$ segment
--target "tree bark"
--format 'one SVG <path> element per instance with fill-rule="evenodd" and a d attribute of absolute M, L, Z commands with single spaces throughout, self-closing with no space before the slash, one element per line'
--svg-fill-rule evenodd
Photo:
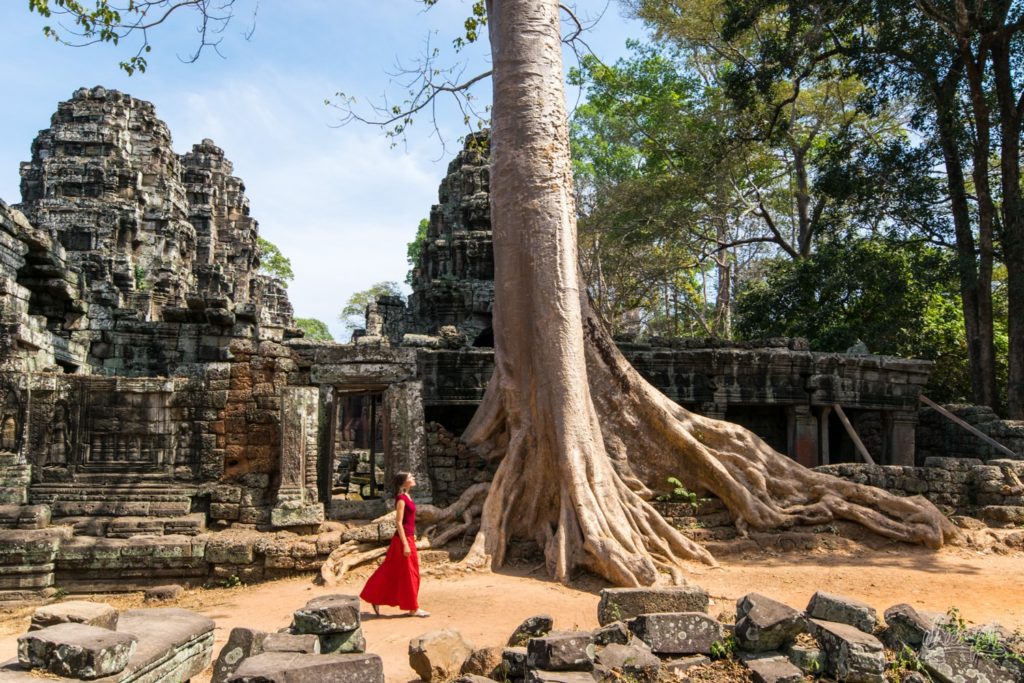
<path fill-rule="evenodd" d="M 991 287 L 992 267 L 992 247 L 991 220 L 979 225 L 979 238 L 988 248 L 978 249 L 974 238 L 962 159 L 958 142 L 960 128 L 957 111 L 956 92 L 960 82 L 960 72 L 953 66 L 942 80 L 931 80 L 930 87 L 936 111 L 939 144 L 943 155 L 956 243 L 957 265 L 967 344 L 973 403 L 997 408 L 997 396 Z M 973 166 L 977 172 L 977 157 Z M 987 171 L 987 159 L 983 162 Z M 987 225 L 989 233 L 983 233 Z"/>
<path fill-rule="evenodd" d="M 1011 61 L 1013 57 L 1011 44 L 1017 31 L 1004 26 L 992 48 L 992 60 L 1000 118 L 1001 174 L 1002 203 L 1001 240 L 1007 273 L 1009 351 L 1008 358 L 1007 417 L 1016 420 L 1024 419 L 1024 199 L 1021 188 L 1020 165 L 1021 161 L 1020 142 L 1024 94 L 1018 96 L 1014 85 Z"/>

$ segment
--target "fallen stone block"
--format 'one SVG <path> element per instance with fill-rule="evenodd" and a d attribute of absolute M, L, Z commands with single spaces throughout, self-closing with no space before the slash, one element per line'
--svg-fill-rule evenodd
<path fill-rule="evenodd" d="M 805 630 L 803 614 L 784 604 L 757 593 L 750 593 L 737 601 L 737 621 L 734 629 L 734 633 L 738 649 L 751 652 L 762 652 L 778 650 L 783 646 Z"/>
<path fill-rule="evenodd" d="M 826 673 L 848 683 L 884 683 L 885 660 L 884 649 L 881 642 L 875 637 L 847 624 L 816 619 L 809 619 L 808 630 L 814 636 L 825 653 L 827 662 Z"/>
<path fill-rule="evenodd" d="M 119 683 L 151 683 L 157 681 L 186 681 L 205 670 L 211 663 L 214 638 L 214 621 L 200 614 L 179 608 L 151 608 L 124 611 L 119 615 L 118 632 L 138 635 L 138 647 Z"/>
<path fill-rule="evenodd" d="M 626 622 L 642 614 L 661 613 L 699 612 L 707 613 L 709 600 L 707 592 L 698 586 L 680 586 L 676 587 L 646 588 L 611 588 L 602 590 L 598 610 L 598 622 L 603 626 L 614 621 Z"/>
<path fill-rule="evenodd" d="M 804 679 L 803 672 L 782 655 L 765 657 L 754 657 L 742 659 L 743 663 L 750 671 L 753 683 L 802 683 Z"/>
<path fill-rule="evenodd" d="M 454 683 L 498 683 L 498 680 L 484 676 L 475 674 L 463 674 L 452 682 Z"/>
<path fill-rule="evenodd" d="M 825 653 L 820 648 L 803 645 L 791 644 L 786 651 L 790 661 L 797 667 L 806 673 L 813 675 L 818 675 L 825 671 L 827 664 Z"/>
<path fill-rule="evenodd" d="M 324 654 L 334 654 L 357 653 L 365 652 L 366 648 L 366 641 L 363 633 L 361 627 L 350 631 L 338 633 L 326 634 L 319 636 L 320 642 L 320 652 Z"/>
<path fill-rule="evenodd" d="M 962 643 L 943 643 L 941 638 L 936 638 L 934 642 L 928 642 L 921 649 L 918 656 L 927 673 L 938 683 L 1011 683 L 1022 680 L 1021 672 L 1002 665 L 994 659 L 980 655 L 972 649 L 970 645 Z"/>
<path fill-rule="evenodd" d="M 423 634 L 410 641 L 408 650 L 410 667 L 414 669 L 423 681 L 445 681 L 458 675 L 464 663 L 475 649 L 464 640 L 459 632 L 453 629 L 444 629 Z"/>
<path fill-rule="evenodd" d="M 592 635 L 595 646 L 602 646 L 614 643 L 621 644 L 628 644 L 630 637 L 629 629 L 622 621 L 614 621 L 594 631 Z"/>
<path fill-rule="evenodd" d="M 275 652 L 260 654 L 245 660 L 233 676 L 228 679 L 231 683 L 384 683 L 383 662 L 379 656 L 371 654 L 317 655 Z"/>
<path fill-rule="evenodd" d="M 494 678 L 499 672 L 502 664 L 504 648 L 500 647 L 488 647 L 474 650 L 462 665 L 460 672 L 464 675 L 471 675 Z"/>
<path fill-rule="evenodd" d="M 299 634 L 325 634 L 346 632 L 356 630 L 360 625 L 359 600 L 358 596 L 338 595 L 327 595 L 312 599 L 303 607 L 293 613 L 292 632 Z"/>
<path fill-rule="evenodd" d="M 593 668 L 595 649 L 593 641 L 589 633 L 554 633 L 546 636 L 530 639 L 527 644 L 527 668 L 549 671 L 588 671 Z"/>
<path fill-rule="evenodd" d="M 551 632 L 553 625 L 553 620 L 551 616 L 544 614 L 529 617 L 520 624 L 510 637 L 507 643 L 508 647 L 524 646 L 532 638 L 544 636 Z"/>
<path fill-rule="evenodd" d="M 686 613 L 666 613 L 642 614 L 629 622 L 629 627 L 635 635 L 649 645 L 654 653 L 661 655 L 711 654 L 712 644 L 725 640 L 725 630 L 723 625 L 705 614 L 696 612 Z"/>
<path fill-rule="evenodd" d="M 231 630 L 227 641 L 222 648 L 214 665 L 211 683 L 224 683 L 238 668 L 244 660 L 261 653 L 263 643 L 269 634 L 264 632 L 242 627 L 236 627 Z"/>
<path fill-rule="evenodd" d="M 175 600 L 181 597 L 184 593 L 184 587 L 174 584 L 168 584 L 170 585 L 158 586 L 146 589 L 144 593 L 144 602 L 163 602 Z"/>
<path fill-rule="evenodd" d="M 503 680 L 508 679 L 521 679 L 525 677 L 527 670 L 527 648 L 523 647 L 508 647 L 503 649 L 502 660 L 498 673 L 498 678 Z"/>
<path fill-rule="evenodd" d="M 819 620 L 850 625 L 866 633 L 872 633 L 878 625 L 878 619 L 876 610 L 866 603 L 853 599 L 824 592 L 818 591 L 812 597 L 807 607 L 807 616 Z"/>
<path fill-rule="evenodd" d="M 88 680 L 116 674 L 125 669 L 137 646 L 137 640 L 135 636 L 81 623 L 63 623 L 31 632 L 18 638 L 18 660 L 22 666 L 42 669 L 59 676 Z"/>
<path fill-rule="evenodd" d="M 263 642 L 262 652 L 289 652 L 307 654 L 320 654 L 321 642 L 320 637 L 313 634 L 272 633 L 267 635 Z"/>
<path fill-rule="evenodd" d="M 933 619 L 925 615 L 920 614 L 915 608 L 908 604 L 898 604 L 887 609 L 884 613 L 884 618 L 888 628 L 888 634 L 899 642 L 915 648 L 921 645 L 930 631 L 934 628 L 935 624 Z"/>
<path fill-rule="evenodd" d="M 33 614 L 29 628 L 30 632 L 63 623 L 76 623 L 85 624 L 111 630 L 116 629 L 118 618 L 118 611 L 108 604 L 86 601 L 67 601 L 37 608 Z"/>
<path fill-rule="evenodd" d="M 658 679 L 662 663 L 660 659 L 638 642 L 631 645 L 625 645 L 614 643 L 600 649 L 595 655 L 595 676 L 601 679 L 634 681 L 638 683 L 655 683 Z"/>

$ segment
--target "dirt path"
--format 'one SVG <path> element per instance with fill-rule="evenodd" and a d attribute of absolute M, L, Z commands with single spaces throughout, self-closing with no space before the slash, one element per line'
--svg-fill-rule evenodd
<path fill-rule="evenodd" d="M 969 553 L 962 550 L 945 550 L 938 553 L 903 549 L 846 556 L 792 554 L 725 561 L 719 570 L 696 565 L 691 568 L 692 581 L 706 588 L 714 599 L 710 613 L 731 612 L 736 598 L 755 590 L 802 609 L 815 590 L 825 590 L 861 599 L 881 610 L 899 602 L 907 602 L 919 609 L 943 612 L 955 605 L 969 621 L 979 624 L 996 621 L 1011 629 L 1024 628 L 1024 590 L 1020 586 L 1024 556 Z M 424 632 L 451 626 L 477 647 L 503 644 L 513 629 L 528 615 L 547 612 L 555 617 L 556 628 L 584 629 L 596 626 L 597 593 L 604 584 L 589 578 L 570 588 L 543 579 L 543 568 L 516 567 L 500 573 L 463 573 L 439 568 L 426 568 L 420 604 L 433 615 L 425 619 L 393 615 L 376 618 L 364 612 L 364 628 L 369 650 L 382 656 L 388 683 L 417 680 L 408 665 L 407 648 L 410 639 Z M 189 591 L 179 605 L 205 613 L 217 622 L 217 651 L 233 627 L 242 626 L 272 631 L 289 625 L 291 612 L 314 596 L 334 592 L 357 594 L 369 570 L 363 569 L 335 590 L 313 585 L 308 576 L 242 588 Z M 0 661 L 14 656 L 17 636 L 25 631 L 29 609 L 0 617 Z M 122 608 L 139 605 L 139 596 L 119 596 L 108 600 Z"/>

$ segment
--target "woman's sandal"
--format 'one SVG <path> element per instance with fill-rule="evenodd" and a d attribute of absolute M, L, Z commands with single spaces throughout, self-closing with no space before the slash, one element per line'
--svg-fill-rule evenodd
<path fill-rule="evenodd" d="M 428 617 L 432 614 L 427 611 L 420 609 L 415 610 L 417 611 L 411 612 L 407 612 L 408 616 L 423 617 Z"/>
<path fill-rule="evenodd" d="M 372 604 L 372 607 L 376 616 L 380 616 L 380 612 L 379 605 L 375 604 Z"/>

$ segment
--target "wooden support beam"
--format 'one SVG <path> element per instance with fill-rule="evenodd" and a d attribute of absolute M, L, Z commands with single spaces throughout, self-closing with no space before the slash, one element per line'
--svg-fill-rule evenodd
<path fill-rule="evenodd" d="M 998 451 L 1016 459 L 1019 455 L 1004 445 L 993 439 L 940 405 L 934 402 L 922 394 L 919 395 L 920 401 L 935 410 L 941 415 L 963 428 L 989 445 Z"/>
<path fill-rule="evenodd" d="M 842 408 L 839 404 L 834 404 L 833 407 L 849 435 L 853 441 L 858 452 L 865 462 L 872 465 L 876 464 L 870 454 L 857 434 L 851 423 Z"/>

